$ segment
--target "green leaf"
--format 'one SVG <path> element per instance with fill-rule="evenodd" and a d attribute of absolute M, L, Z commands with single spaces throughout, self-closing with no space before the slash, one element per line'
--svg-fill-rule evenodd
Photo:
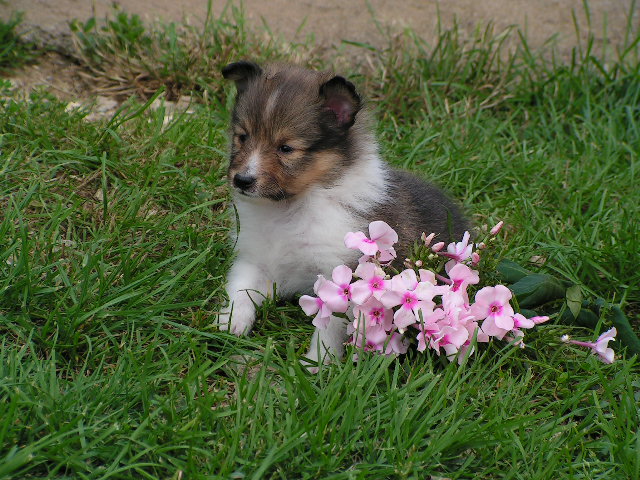
<path fill-rule="evenodd" d="M 599 321 L 599 317 L 592 311 L 586 308 L 581 308 L 581 309 L 576 317 L 569 309 L 565 311 L 561 318 L 561 322 L 572 325 L 578 325 L 586 328 L 595 329 L 597 326 Z"/>
<path fill-rule="evenodd" d="M 630 354 L 640 354 L 640 340 L 633 330 L 626 316 L 619 307 L 615 306 L 611 310 L 610 319 L 616 328 L 617 330 L 617 339 L 627 347 L 627 352 Z"/>
<path fill-rule="evenodd" d="M 524 277 L 509 287 L 517 297 L 518 303 L 521 307 L 526 308 L 537 306 L 564 297 L 565 293 L 565 288 L 561 282 L 553 277 L 543 274 L 532 274 Z"/>
<path fill-rule="evenodd" d="M 580 286 L 576 284 L 577 285 L 573 285 L 566 290 L 566 299 L 567 305 L 574 317 L 577 318 L 581 310 L 583 297 L 582 291 Z"/>
<path fill-rule="evenodd" d="M 511 284 L 517 282 L 528 275 L 531 275 L 532 273 L 513 261 L 504 259 L 498 264 L 497 269 L 498 273 L 499 273 L 504 281 Z"/>
<path fill-rule="evenodd" d="M 538 316 L 539 314 L 538 312 L 533 310 L 521 308 L 520 310 L 520 314 L 521 314 L 527 318 L 530 318 Z"/>

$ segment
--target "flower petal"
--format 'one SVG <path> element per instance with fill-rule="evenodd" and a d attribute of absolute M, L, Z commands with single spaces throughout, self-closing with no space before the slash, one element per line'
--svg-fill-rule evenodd
<path fill-rule="evenodd" d="M 401 304 L 403 296 L 402 293 L 394 291 L 389 290 L 382 295 L 379 299 L 382 304 L 387 308 L 392 308 L 397 306 Z"/>
<path fill-rule="evenodd" d="M 510 301 L 512 297 L 512 293 L 506 286 L 502 285 L 497 285 L 494 287 L 494 299 L 498 300 L 501 304 L 505 305 Z"/>
<path fill-rule="evenodd" d="M 496 326 L 502 329 L 508 330 L 512 330 L 514 327 L 514 318 L 506 313 L 501 315 L 497 315 L 493 317 Z"/>
<path fill-rule="evenodd" d="M 362 232 L 348 232 L 344 238 L 344 242 L 346 247 L 352 249 L 360 249 L 360 243 L 368 237 Z"/>
<path fill-rule="evenodd" d="M 487 317 L 482 324 L 481 328 L 484 333 L 489 336 L 493 336 L 501 340 L 508 331 L 507 329 L 503 329 L 497 326 L 495 322 L 493 317 Z"/>
<path fill-rule="evenodd" d="M 535 322 L 531 319 L 528 319 L 521 314 L 520 313 L 516 313 L 513 317 L 514 321 L 514 327 L 517 328 L 531 328 L 535 326 Z"/>
<path fill-rule="evenodd" d="M 345 313 L 348 307 L 348 300 L 342 295 L 343 289 L 331 281 L 325 281 L 318 290 L 318 295 L 333 312 Z"/>
<path fill-rule="evenodd" d="M 436 285 L 437 283 L 435 275 L 436 274 L 432 271 L 424 269 L 419 269 L 418 273 L 419 273 L 420 282 L 427 282 Z"/>
<path fill-rule="evenodd" d="M 398 243 L 398 235 L 385 221 L 374 221 L 369 224 L 369 232 L 372 240 L 376 242 L 380 250 L 385 250 L 391 248 L 393 244 Z"/>
<path fill-rule="evenodd" d="M 398 329 L 402 330 L 406 328 L 411 325 L 415 324 L 417 321 L 416 317 L 412 310 L 401 308 L 395 312 L 394 317 L 394 323 L 398 328 Z"/>
<path fill-rule="evenodd" d="M 338 285 L 347 285 L 351 283 L 353 275 L 351 269 L 345 265 L 339 265 L 333 269 L 332 276 L 333 281 Z"/>
<path fill-rule="evenodd" d="M 306 315 L 310 316 L 316 314 L 319 310 L 322 304 L 322 300 L 316 297 L 312 297 L 308 295 L 302 295 L 299 300 L 299 304 L 305 313 Z"/>
<path fill-rule="evenodd" d="M 369 285 L 368 281 L 364 280 L 358 280 L 351 285 L 351 299 L 356 305 L 361 305 L 369 299 L 373 293 Z"/>
<path fill-rule="evenodd" d="M 359 278 L 364 280 L 368 280 L 376 275 L 376 271 L 377 267 L 374 263 L 369 262 L 365 263 L 362 263 L 358 265 L 355 271 L 355 275 Z"/>

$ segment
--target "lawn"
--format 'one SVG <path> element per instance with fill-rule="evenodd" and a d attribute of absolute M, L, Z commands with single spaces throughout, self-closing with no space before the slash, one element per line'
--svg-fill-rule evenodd
<path fill-rule="evenodd" d="M 591 41 L 576 48 L 572 59 L 561 63 L 546 52 L 531 52 L 522 39 L 516 52 L 508 52 L 503 39 L 488 28 L 463 41 L 456 29 L 441 32 L 439 43 L 429 46 L 410 32 L 390 39 L 386 50 L 359 45 L 369 62 L 351 62 L 338 51 L 318 58 L 311 45 L 287 45 L 248 31 L 238 10 L 207 20 L 204 30 L 177 24 L 143 25 L 138 18 L 119 11 L 105 28 L 92 22 L 75 25 L 76 59 L 100 87 L 128 98 L 113 118 L 87 122 L 87 108 L 71 108 L 43 89 L 26 97 L 0 79 L 0 478 L 133 479 L 459 478 L 463 479 L 640 478 L 640 365 L 619 343 L 617 361 L 607 366 L 585 350 L 560 342 L 562 334 L 589 341 L 611 326 L 610 308 L 619 307 L 640 332 L 640 177 L 640 67 L 637 35 L 630 30 L 626 47 L 597 53 Z M 528 334 L 525 350 L 498 341 L 484 347 L 463 366 L 413 351 L 397 359 L 361 354 L 360 362 L 338 361 L 312 376 L 297 362 L 308 346 L 313 327 L 295 302 L 267 301 L 260 309 L 254 334 L 240 339 L 217 331 L 213 323 L 224 298 L 224 279 L 233 257 L 229 237 L 233 216 L 225 181 L 227 130 L 234 90 L 217 73 L 226 62 L 243 58 L 293 60 L 315 68 L 338 64 L 369 98 L 369 107 L 376 113 L 381 147 L 388 161 L 438 182 L 460 200 L 478 225 L 507 222 L 500 254 L 531 269 L 580 286 L 584 300 L 604 302 L 595 331 L 560 321 L 567 309 L 562 299 L 540 307 L 553 318 Z M 0 26 L 0 66 L 5 73 L 38 53 L 12 33 L 16 20 Z M 190 94 L 190 112 L 170 116 L 161 102 Z"/>

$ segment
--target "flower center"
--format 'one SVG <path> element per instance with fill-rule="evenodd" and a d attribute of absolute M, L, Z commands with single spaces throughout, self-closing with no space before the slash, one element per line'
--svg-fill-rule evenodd
<path fill-rule="evenodd" d="M 381 325 L 383 317 L 383 313 L 382 309 L 378 308 L 375 308 L 370 311 L 369 315 L 372 322 L 377 325 Z"/>
<path fill-rule="evenodd" d="M 417 297 L 416 297 L 410 293 L 412 292 L 406 292 L 403 298 L 403 306 L 408 309 L 413 309 L 413 308 L 417 303 Z"/>
<path fill-rule="evenodd" d="M 495 303 L 494 303 L 490 305 L 490 313 L 493 315 L 497 315 L 501 313 L 503 308 L 503 306 L 499 304 Z"/>

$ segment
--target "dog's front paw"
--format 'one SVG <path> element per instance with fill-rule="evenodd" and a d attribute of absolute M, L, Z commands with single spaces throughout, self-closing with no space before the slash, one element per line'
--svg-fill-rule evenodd
<path fill-rule="evenodd" d="M 317 373 L 319 364 L 329 364 L 335 358 L 339 359 L 343 357 L 344 353 L 344 343 L 346 335 L 346 325 L 348 320 L 332 316 L 330 321 L 327 327 L 323 329 L 316 329 L 312 337 L 309 350 L 301 362 L 311 373 Z M 310 363 L 314 361 L 316 365 Z"/>
<path fill-rule="evenodd" d="M 228 331 L 233 334 L 239 336 L 248 334 L 251 330 L 255 319 L 255 308 L 251 302 L 248 303 L 236 300 L 235 302 L 231 303 L 220 312 L 218 316 L 218 326 L 221 331 Z"/>

